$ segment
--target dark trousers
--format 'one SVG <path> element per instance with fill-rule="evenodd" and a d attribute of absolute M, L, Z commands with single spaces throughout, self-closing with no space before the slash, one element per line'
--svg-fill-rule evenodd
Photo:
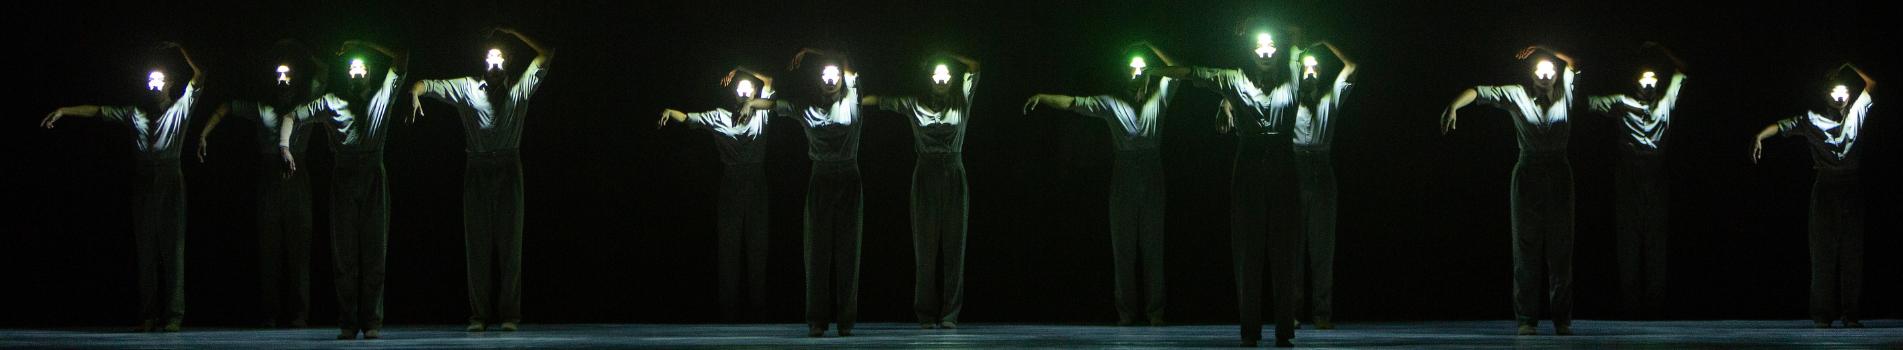
<path fill-rule="evenodd" d="M 1304 249 L 1307 287 L 1298 290 L 1306 295 L 1306 302 L 1313 320 L 1320 322 L 1332 321 L 1332 289 L 1337 217 L 1337 185 L 1331 152 L 1326 150 L 1297 150 L 1294 155 L 1300 190 Z"/>
<path fill-rule="evenodd" d="M 258 202 L 255 208 L 259 241 L 259 267 L 262 296 L 262 309 L 268 322 L 274 322 L 288 315 L 294 324 L 303 324 L 308 318 L 310 291 L 310 265 L 313 221 L 311 184 L 308 172 L 297 172 L 286 178 L 278 164 L 282 164 L 282 158 L 276 154 L 261 155 L 260 164 L 266 164 L 257 173 Z"/>
<path fill-rule="evenodd" d="M 523 232 L 523 185 L 521 164 L 516 150 L 468 153 L 464 187 L 464 220 L 467 275 L 472 312 L 471 321 L 516 322 L 521 321 L 521 264 Z"/>
<path fill-rule="evenodd" d="M 1573 295 L 1571 286 L 1574 239 L 1574 192 L 1571 167 L 1563 151 L 1548 153 L 1522 153 L 1513 173 L 1510 203 L 1511 207 L 1514 266 L 1514 299 L 1516 319 L 1522 325 L 1537 325 L 1542 304 L 1549 304 L 1545 314 L 1557 325 L 1570 325 Z"/>
<path fill-rule="evenodd" d="M 180 323 L 184 316 L 184 250 L 186 215 L 185 191 L 178 159 L 160 160 L 141 160 L 135 171 L 133 188 L 134 234 L 136 242 L 141 319 L 155 323 Z"/>
<path fill-rule="evenodd" d="M 716 225 L 718 245 L 719 298 L 723 317 L 730 321 L 741 320 L 743 308 L 756 314 L 766 308 L 766 282 L 768 251 L 768 196 L 764 163 L 725 164 L 717 201 L 717 220 Z M 744 303 L 741 295 L 746 294 Z"/>
<path fill-rule="evenodd" d="M 381 328 L 383 318 L 383 297 L 388 236 L 389 204 L 388 188 L 381 150 L 365 152 L 336 154 L 332 186 L 330 219 L 334 268 L 334 278 L 339 306 L 339 327 L 345 330 L 369 330 Z"/>
<path fill-rule="evenodd" d="M 1158 151 L 1153 150 L 1138 151 L 1119 151 L 1116 155 L 1111 182 L 1109 217 L 1115 276 L 1115 296 L 1120 323 L 1128 324 L 1145 315 L 1152 321 L 1162 321 L 1166 305 L 1165 282 L 1165 216 L 1166 194 L 1164 172 Z"/>
<path fill-rule="evenodd" d="M 853 327 L 857 314 L 857 295 L 863 214 L 862 180 L 855 160 L 838 161 L 813 161 L 804 221 L 804 253 L 806 276 L 806 318 L 810 327 L 824 329 L 829 322 L 836 323 L 840 329 L 847 330 Z"/>
<path fill-rule="evenodd" d="M 1619 261 L 1623 313 L 1628 317 L 1642 319 L 1656 318 L 1664 312 L 1669 244 L 1669 176 L 1664 166 L 1663 155 L 1656 153 L 1635 153 L 1628 150 L 1614 167 L 1617 184 L 1617 253 Z"/>
<path fill-rule="evenodd" d="M 1239 137 L 1232 178 L 1232 253 L 1238 293 L 1239 322 L 1242 339 L 1257 340 L 1262 339 L 1264 282 L 1265 266 L 1268 276 L 1272 314 L 1276 339 L 1293 339 L 1295 312 L 1301 304 L 1300 288 L 1303 282 L 1303 246 L 1292 149 L 1288 137 L 1280 135 L 1253 135 Z"/>
<path fill-rule="evenodd" d="M 1827 322 L 1840 318 L 1846 321 L 1857 321 L 1863 281 L 1863 230 L 1864 210 L 1859 178 L 1854 169 L 1844 170 L 1818 170 L 1813 188 L 1809 222 L 1809 243 L 1812 277 L 1811 282 L 1810 311 L 1814 321 Z"/>
<path fill-rule="evenodd" d="M 960 153 L 919 153 L 913 176 L 913 185 L 911 193 L 911 217 L 915 254 L 915 298 L 913 307 L 919 323 L 957 322 L 963 299 L 962 291 L 968 207 L 968 197 L 965 170 Z"/>

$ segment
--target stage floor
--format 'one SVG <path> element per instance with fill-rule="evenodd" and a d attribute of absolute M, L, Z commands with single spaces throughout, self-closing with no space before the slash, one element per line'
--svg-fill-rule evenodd
<path fill-rule="evenodd" d="M 1238 344 L 1236 325 L 1196 325 L 1157 327 L 1123 327 L 1075 325 L 969 324 L 955 330 L 921 330 L 910 324 L 877 323 L 860 325 L 852 337 L 805 338 L 803 324 L 714 325 L 646 324 L 527 324 L 518 332 L 465 333 L 457 326 L 393 326 L 386 329 L 382 340 L 337 341 L 334 330 L 320 327 L 292 330 L 198 328 L 179 333 L 142 334 L 103 329 L 0 329 L 0 348 L 144 348 L 295 349 L 328 348 L 376 349 L 453 348 L 655 348 L 673 349 L 798 348 L 1157 348 L 1234 347 Z M 1550 327 L 1543 325 L 1539 336 L 1515 336 L 1512 321 L 1465 321 L 1346 323 L 1328 331 L 1306 329 L 1297 333 L 1296 347 L 1325 348 L 1504 348 L 1527 347 L 1613 348 L 1637 347 L 1668 348 L 1903 348 L 1903 320 L 1867 320 L 1865 329 L 1811 329 L 1807 320 L 1761 321 L 1583 321 L 1575 321 L 1576 336 L 1552 336 Z"/>

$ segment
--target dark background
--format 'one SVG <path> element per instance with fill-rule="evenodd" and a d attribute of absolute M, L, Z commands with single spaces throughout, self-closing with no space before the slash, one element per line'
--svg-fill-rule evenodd
<path fill-rule="evenodd" d="M 175 53 L 151 50 L 158 40 L 176 39 L 193 51 L 214 76 L 192 122 L 194 139 L 216 102 L 250 96 L 273 78 L 270 43 L 292 36 L 329 51 L 344 39 L 364 39 L 414 51 L 412 79 L 477 74 L 488 25 L 511 24 L 562 52 L 529 112 L 522 150 L 526 172 L 525 313 L 529 322 L 701 322 L 715 319 L 714 202 L 720 164 L 705 132 L 651 126 L 662 107 L 704 111 L 731 100 L 716 79 L 737 63 L 777 73 L 787 97 L 810 92 L 812 70 L 785 72 L 782 67 L 801 45 L 829 45 L 852 52 L 867 95 L 922 92 L 931 53 L 950 49 L 986 62 L 965 154 L 971 193 L 966 322 L 1107 322 L 1114 319 L 1105 207 L 1111 154 L 1104 124 L 1060 112 L 1018 113 L 1021 102 L 1032 93 L 1097 94 L 1119 91 L 1127 43 L 1147 38 L 1188 64 L 1239 67 L 1253 42 L 1231 32 L 1236 21 L 1251 14 L 1308 26 L 1311 37 L 1331 38 L 1363 64 L 1359 84 L 1339 125 L 1336 157 L 1341 193 L 1336 305 L 1338 321 L 1510 318 L 1507 183 L 1516 152 L 1510 124 L 1499 111 L 1474 107 L 1449 137 L 1437 134 L 1436 113 L 1463 86 L 1517 83 L 1529 65 L 1510 56 L 1527 44 L 1546 43 L 1580 58 L 1579 96 L 1628 91 L 1639 62 L 1663 62 L 1637 45 L 1653 39 L 1676 49 L 1692 66 L 1671 133 L 1672 226 L 1670 317 L 1804 319 L 1809 275 L 1804 224 L 1811 177 L 1808 149 L 1792 138 L 1769 140 L 1762 165 L 1750 164 L 1748 137 L 1769 122 L 1823 105 L 1827 70 L 1849 59 L 1886 81 L 1895 81 L 1894 30 L 1873 3 L 1851 1 L 1715 2 L 1516 2 L 1512 1 L 1172 2 L 1019 1 L 886 3 L 683 1 L 568 1 L 512 3 L 54 2 L 45 10 L 15 11 L 15 83 L 2 129 L 15 162 L 0 168 L 10 208 L 0 222 L 8 308 L 0 326 L 130 325 L 137 309 L 128 195 L 132 153 L 125 129 L 76 118 L 42 131 L 36 121 L 58 105 L 132 103 L 152 66 L 187 76 Z M 425 101 L 428 118 L 394 128 L 386 151 L 393 201 L 387 295 L 391 323 L 456 323 L 468 316 L 460 228 L 461 127 L 449 105 Z M 1212 130 L 1216 96 L 1203 90 L 1183 89 L 1163 133 L 1168 179 L 1170 319 L 1180 322 L 1234 322 L 1226 191 L 1233 140 Z M 252 125 L 228 121 L 211 140 L 211 163 L 188 162 L 187 319 L 198 325 L 250 325 L 258 320 L 253 175 L 270 167 L 253 156 Z M 908 128 L 890 113 L 869 110 L 860 159 L 866 195 L 861 308 L 867 321 L 910 321 L 912 258 L 906 201 L 913 156 Z M 1617 291 L 1611 171 L 1617 125 L 1610 119 L 1577 111 L 1572 150 L 1577 187 L 1576 315 L 1583 318 L 1616 318 Z M 1861 141 L 1868 204 L 1865 318 L 1903 317 L 1899 228 L 1897 128 L 1880 102 Z M 776 321 L 796 322 L 801 308 L 800 213 L 808 167 L 803 136 L 790 123 L 769 132 L 772 203 L 771 312 Z M 313 324 L 335 319 L 324 202 L 330 155 L 315 141 L 305 163 L 318 193 L 312 279 Z M 527 47 L 502 39 L 521 63 Z"/>

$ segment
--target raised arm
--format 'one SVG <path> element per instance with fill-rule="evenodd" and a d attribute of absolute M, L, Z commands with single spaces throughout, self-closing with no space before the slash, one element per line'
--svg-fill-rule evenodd
<path fill-rule="evenodd" d="M 512 27 L 496 27 L 495 32 L 510 34 L 537 52 L 537 56 L 531 64 L 533 65 L 538 63 L 545 64 L 553 58 L 553 52 L 545 47 L 538 41 L 531 37 L 524 34 Z"/>
<path fill-rule="evenodd" d="M 42 127 L 48 129 L 54 128 L 56 122 L 63 117 L 97 117 L 100 113 L 100 107 L 95 105 L 79 105 L 74 106 L 58 108 L 44 117 L 41 123 Z"/>
<path fill-rule="evenodd" d="M 1849 62 L 1845 62 L 1837 69 L 1833 71 L 1832 76 L 1833 74 L 1832 80 L 1834 80 L 1834 76 L 1844 68 L 1849 68 L 1865 82 L 1864 92 L 1874 94 L 1877 86 L 1875 79 L 1862 70 L 1860 68 Z"/>
<path fill-rule="evenodd" d="M 400 72 L 406 72 L 409 59 L 407 51 L 394 49 L 368 41 L 358 40 L 348 40 L 342 44 L 336 55 L 340 56 L 345 54 L 349 51 L 358 48 L 366 48 L 391 58 L 393 68 Z"/>
<path fill-rule="evenodd" d="M 733 79 L 737 73 L 746 73 L 761 81 L 762 84 L 761 91 L 769 91 L 773 85 L 773 77 L 748 68 L 743 66 L 736 66 L 725 75 L 720 82 L 721 86 L 726 87 L 731 85 Z"/>
<path fill-rule="evenodd" d="M 955 53 L 947 53 L 946 55 L 966 66 L 967 72 L 970 73 L 977 73 L 981 71 L 981 66 L 980 62 L 967 56 Z"/>
<path fill-rule="evenodd" d="M 1352 77 L 1358 66 L 1354 60 L 1347 55 L 1330 41 L 1325 40 L 1318 43 L 1329 49 L 1336 58 L 1344 65 L 1338 75 L 1338 80 L 1346 80 Z"/>
<path fill-rule="evenodd" d="M 166 41 L 161 43 L 160 49 L 165 49 L 176 48 L 187 64 L 194 74 L 189 81 L 192 85 L 197 85 L 204 77 L 202 67 L 195 62 L 189 52 L 181 45 L 175 42 Z"/>
<path fill-rule="evenodd" d="M 1071 96 L 1048 94 L 1036 94 L 1027 101 L 1024 106 L 1022 112 L 1027 115 L 1033 110 L 1037 109 L 1040 105 L 1048 105 L 1057 109 L 1068 110 L 1072 108 L 1076 98 Z"/>
<path fill-rule="evenodd" d="M 1577 66 L 1575 60 L 1570 56 L 1562 52 L 1540 45 L 1531 45 L 1521 51 L 1516 57 L 1523 60 L 1528 58 L 1534 53 L 1538 51 L 1545 51 L 1562 61 L 1566 64 L 1566 69 L 1576 70 Z"/>
<path fill-rule="evenodd" d="M 1456 128 L 1457 114 L 1457 110 L 1473 103 L 1478 98 L 1478 92 L 1473 87 L 1462 91 L 1444 111 L 1441 117 L 1441 133 L 1445 134 Z"/>
<path fill-rule="evenodd" d="M 209 120 L 201 131 L 200 137 L 198 140 L 198 149 L 197 156 L 199 161 L 203 164 L 208 153 L 208 139 L 217 125 L 221 123 L 223 118 L 230 112 L 230 103 L 226 103 L 219 105 L 211 115 Z"/>
<path fill-rule="evenodd" d="M 824 56 L 831 56 L 839 59 L 839 66 L 842 72 L 846 74 L 852 74 L 854 71 L 851 66 L 849 57 L 840 52 L 829 50 L 824 50 L 812 48 L 802 48 L 792 59 L 787 70 L 795 70 L 799 68 L 803 62 L 804 58 L 809 54 Z"/>
<path fill-rule="evenodd" d="M 1648 41 L 1643 43 L 1641 48 L 1658 48 L 1674 65 L 1675 70 L 1681 73 L 1687 72 L 1688 66 L 1670 49 L 1656 42 Z"/>
<path fill-rule="evenodd" d="M 1178 64 L 1171 57 L 1158 47 L 1146 41 L 1142 41 L 1132 45 L 1133 46 L 1142 46 L 1154 54 L 1167 66 L 1177 66 Z"/>

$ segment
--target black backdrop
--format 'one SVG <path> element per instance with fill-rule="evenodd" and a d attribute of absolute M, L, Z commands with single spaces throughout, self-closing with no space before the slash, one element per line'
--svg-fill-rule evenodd
<path fill-rule="evenodd" d="M 922 91 L 928 54 L 942 50 L 966 53 L 987 63 L 966 148 L 971 201 L 966 320 L 974 322 L 1103 322 L 1113 319 L 1105 206 L 1111 153 L 1103 124 L 1057 112 L 1017 113 L 1022 100 L 1034 92 L 1089 94 L 1115 91 L 1127 42 L 1149 39 L 1192 65 L 1237 66 L 1247 41 L 1230 35 L 1234 21 L 1250 13 L 1307 25 L 1312 36 L 1333 39 L 1364 64 L 1359 88 L 1338 127 L 1337 164 L 1341 186 L 1337 310 L 1341 321 L 1413 319 L 1497 319 L 1511 317 L 1506 186 L 1515 152 L 1510 124 L 1498 112 L 1476 108 L 1450 137 L 1436 134 L 1436 113 L 1463 86 L 1514 82 L 1526 66 L 1510 56 L 1529 43 L 1546 43 L 1580 57 L 1580 96 L 1627 90 L 1645 39 L 1673 46 L 1693 66 L 1672 133 L 1673 221 L 1669 315 L 1681 318 L 1804 318 L 1808 280 L 1805 223 L 1810 178 L 1808 152 L 1795 140 L 1771 140 L 1762 165 L 1748 162 L 1748 136 L 1773 120 L 1821 105 L 1826 70 L 1847 59 L 1895 82 L 1894 27 L 1882 26 L 1877 5 L 1851 1 L 1792 1 L 1772 4 L 1691 2 L 1165 2 L 1009 1 L 864 4 L 718 1 L 459 3 L 322 2 L 317 4 L 59 1 L 46 10 L 14 11 L 17 90 L 8 97 L 5 140 L 17 161 L 3 169 L 9 209 L 2 224 L 9 326 L 119 325 L 137 318 L 127 176 L 132 162 L 125 130 L 73 118 L 51 131 L 33 125 L 56 105 L 130 103 L 150 66 L 185 69 L 171 52 L 149 50 L 158 39 L 177 39 L 196 51 L 218 85 L 195 113 L 193 136 L 213 104 L 269 82 L 269 43 L 293 36 L 328 50 L 343 39 L 362 38 L 414 51 L 413 78 L 442 78 L 476 73 L 487 25 L 511 24 L 557 48 L 562 56 L 534 100 L 524 136 L 527 196 L 525 310 L 529 322 L 711 322 L 715 313 L 713 202 L 719 166 L 707 134 L 682 128 L 653 129 L 660 108 L 709 109 L 728 99 L 716 79 L 736 63 L 776 71 L 787 94 L 800 95 L 812 81 L 780 68 L 801 45 L 830 42 L 852 52 L 868 95 Z M 386 149 L 393 199 L 387 311 L 392 323 L 453 323 L 467 316 L 460 222 L 461 130 L 448 105 L 425 101 L 430 116 L 415 125 L 397 125 Z M 1168 180 L 1170 316 L 1181 322 L 1234 322 L 1229 260 L 1226 189 L 1233 141 L 1212 131 L 1214 94 L 1185 88 L 1164 131 Z M 212 140 L 212 163 L 189 162 L 188 317 L 193 324 L 250 324 L 258 318 L 252 175 L 264 166 L 249 149 L 252 126 L 228 122 Z M 889 113 L 870 111 L 860 158 L 867 193 L 861 300 L 865 320 L 909 321 L 912 275 L 906 200 L 912 159 L 909 130 Z M 1577 316 L 1606 319 L 1617 304 L 1610 166 L 1616 124 L 1581 112 L 1572 147 L 1578 190 Z M 1863 141 L 1868 204 L 1866 315 L 1870 318 L 1903 316 L 1899 224 L 1896 124 L 1880 102 Z M 797 321 L 801 305 L 800 212 L 808 164 L 800 131 L 786 126 L 771 131 L 772 314 L 781 321 Z M 313 258 L 313 322 L 334 318 L 324 203 L 329 152 L 317 141 L 305 164 L 320 193 Z"/>

